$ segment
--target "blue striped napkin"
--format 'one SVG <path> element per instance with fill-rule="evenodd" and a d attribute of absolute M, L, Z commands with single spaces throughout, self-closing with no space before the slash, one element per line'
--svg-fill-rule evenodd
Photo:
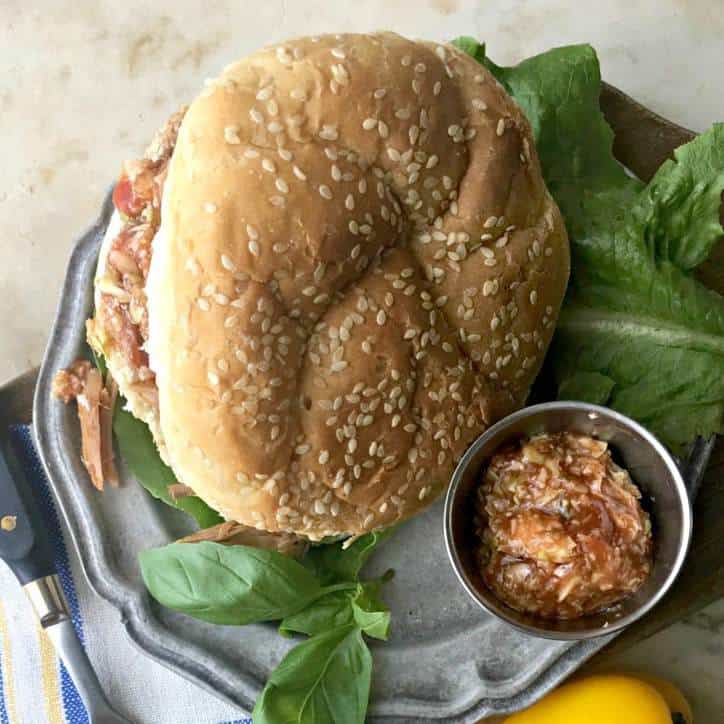
<path fill-rule="evenodd" d="M 11 442 L 37 495 L 53 543 L 56 567 L 71 610 L 73 624 L 85 648 L 112 705 L 131 721 L 141 724 L 251 724 L 251 718 L 239 718 L 240 712 L 141 654 L 126 635 L 117 611 L 91 591 L 80 569 L 78 558 L 64 523 L 58 514 L 52 494 L 27 426 L 16 426 L 10 430 Z M 89 724 L 88 716 L 74 684 L 37 621 L 14 576 L 4 565 L 0 565 L 0 724 Z"/>

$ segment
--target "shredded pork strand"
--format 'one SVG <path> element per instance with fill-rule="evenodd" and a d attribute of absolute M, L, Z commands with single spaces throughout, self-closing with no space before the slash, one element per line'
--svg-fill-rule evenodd
<path fill-rule="evenodd" d="M 91 479 L 92 484 L 99 490 L 103 490 L 105 483 L 116 486 L 119 480 L 114 458 L 112 439 L 112 415 L 117 393 L 117 384 L 109 377 L 105 386 L 101 373 L 86 360 L 77 360 L 69 368 L 60 370 L 54 377 L 52 388 L 53 395 L 67 404 L 76 399 L 81 432 L 81 451 L 82 459 Z"/>
<path fill-rule="evenodd" d="M 233 521 L 227 521 L 196 532 L 177 541 L 184 543 L 196 543 L 202 541 L 210 541 L 227 545 L 242 545 L 269 550 L 274 550 L 290 557 L 299 558 L 306 552 L 307 544 L 303 539 L 295 535 L 286 533 L 270 533 L 252 528 Z"/>
<path fill-rule="evenodd" d="M 167 486 L 167 491 L 171 498 L 175 501 L 182 498 L 193 496 L 196 494 L 191 487 L 181 483 L 175 483 Z"/>

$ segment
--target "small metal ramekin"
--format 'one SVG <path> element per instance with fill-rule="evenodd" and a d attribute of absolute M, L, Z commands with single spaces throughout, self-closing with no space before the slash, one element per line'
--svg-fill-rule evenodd
<path fill-rule="evenodd" d="M 541 404 L 525 408 L 508 416 L 491 427 L 472 444 L 458 464 L 446 497 L 444 511 L 444 535 L 449 558 L 460 582 L 474 601 L 488 613 L 530 634 L 551 639 L 572 640 L 592 638 L 620 630 L 646 614 L 666 593 L 679 573 L 690 543 L 692 528 L 691 505 L 685 484 L 676 462 L 655 436 L 630 418 L 606 408 L 585 403 L 561 401 Z M 473 552 L 479 542 L 474 531 L 474 492 L 481 480 L 487 461 L 505 443 L 524 436 L 563 431 L 587 434 L 610 443 L 614 457 L 629 473 L 642 492 L 642 504 L 651 516 L 654 553 L 653 571 L 640 589 L 609 611 L 570 620 L 547 620 L 518 612 L 501 601 L 486 587 L 479 573 Z"/>

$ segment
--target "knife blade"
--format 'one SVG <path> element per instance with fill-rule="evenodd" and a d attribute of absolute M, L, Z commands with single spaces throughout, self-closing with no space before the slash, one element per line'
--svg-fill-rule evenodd
<path fill-rule="evenodd" d="M 115 713 L 105 698 L 100 684 L 73 626 L 67 601 L 58 578 L 48 532 L 32 489 L 26 479 L 22 469 L 9 446 L 0 445 L 0 556 L 14 573 L 30 601 L 46 634 L 50 639 L 74 682 L 87 711 L 91 724 L 131 724 L 128 720 Z"/>

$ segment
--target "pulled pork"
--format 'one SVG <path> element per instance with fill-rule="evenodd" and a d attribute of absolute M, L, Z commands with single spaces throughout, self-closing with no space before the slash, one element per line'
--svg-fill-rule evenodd
<path fill-rule="evenodd" d="M 54 395 L 66 404 L 76 399 L 81 432 L 82 459 L 93 484 L 97 489 L 102 490 L 106 482 L 115 486 L 119 480 L 114 458 L 112 439 L 112 416 L 117 394 L 117 385 L 109 376 L 105 386 L 101 373 L 86 360 L 77 360 L 70 368 L 59 371 L 54 377 L 52 389 Z"/>
<path fill-rule="evenodd" d="M 160 224 L 160 206 L 169 163 L 184 114 L 185 107 L 173 115 L 159 132 L 143 158 L 125 162 L 113 193 L 113 202 L 123 221 L 121 229 L 111 244 L 103 277 L 97 284 L 101 293 L 96 318 L 109 342 L 125 359 L 138 381 L 154 383 L 155 378 L 148 365 L 148 356 L 143 347 L 148 335 L 148 319 L 145 287 L 152 256 L 152 243 Z"/>
<path fill-rule="evenodd" d="M 202 541 L 209 541 L 231 545 L 242 545 L 269 550 L 274 550 L 290 557 L 301 558 L 307 550 L 307 543 L 297 535 L 286 533 L 271 533 L 246 526 L 234 521 L 227 521 L 196 532 L 177 541 L 184 543 L 194 543 Z"/>

